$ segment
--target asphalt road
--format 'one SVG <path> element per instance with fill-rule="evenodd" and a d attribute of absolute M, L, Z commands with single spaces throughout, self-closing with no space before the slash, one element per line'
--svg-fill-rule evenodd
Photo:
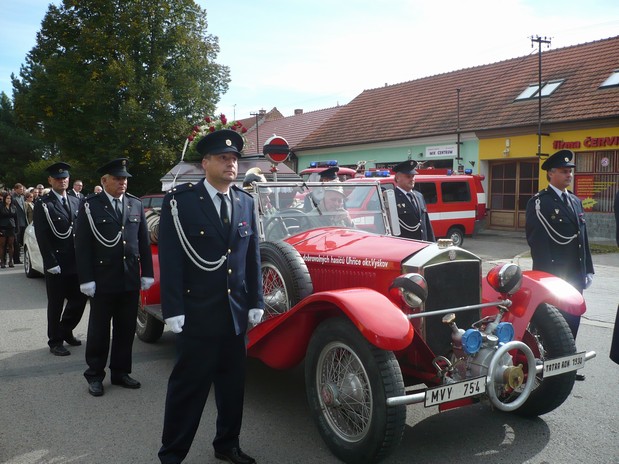
<path fill-rule="evenodd" d="M 85 368 L 84 347 L 69 347 L 73 355 L 62 358 L 51 356 L 46 345 L 45 287 L 43 279 L 26 279 L 21 266 L 0 273 L 0 437 L 0 464 L 130 463 L 141 464 L 157 462 L 156 455 L 160 442 L 166 384 L 174 359 L 173 334 L 167 331 L 157 344 L 146 344 L 136 339 L 134 346 L 134 376 L 144 384 L 140 390 L 128 390 L 112 386 L 105 380 L 106 394 L 100 398 L 90 397 L 82 374 Z M 407 425 L 401 446 L 384 463 L 417 463 L 466 462 L 470 464 L 506 463 L 548 464 L 561 463 L 619 464 L 619 367 L 608 358 L 612 325 L 607 323 L 583 323 L 578 340 L 579 348 L 600 353 L 584 368 L 588 380 L 576 384 L 570 397 L 560 408 L 532 421 L 494 410 L 486 403 L 438 414 L 437 408 L 424 409 L 422 405 L 408 406 Z M 304 391 L 303 365 L 289 371 L 276 371 L 250 359 L 241 447 L 261 463 L 339 463 L 324 445 L 309 414 Z M 211 443 L 214 433 L 214 401 L 209 398 L 200 429 L 186 463 L 215 463 Z M 521 247 L 517 240 L 484 237 L 465 241 L 465 246 L 488 260 L 511 259 L 511 247 Z M 85 339 L 88 310 L 76 331 L 76 336 Z"/>

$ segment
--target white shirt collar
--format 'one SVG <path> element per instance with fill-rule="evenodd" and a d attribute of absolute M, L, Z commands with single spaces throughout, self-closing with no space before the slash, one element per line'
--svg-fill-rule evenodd
<path fill-rule="evenodd" d="M 225 192 L 221 192 L 211 185 L 205 177 L 204 181 L 204 185 L 211 199 L 214 200 L 215 196 L 219 193 L 222 193 L 230 198 L 230 194 L 229 189 Z"/>
<path fill-rule="evenodd" d="M 107 191 L 103 190 L 103 191 L 108 198 L 111 204 L 113 204 L 113 200 L 116 198 L 107 193 Z M 123 200 L 123 194 L 120 194 L 122 195 L 118 198 L 122 204 Z"/>
<path fill-rule="evenodd" d="M 549 184 L 549 188 L 550 186 L 560 198 L 562 195 L 562 193 L 567 193 L 567 190 L 561 190 L 557 188 L 551 184 Z"/>
<path fill-rule="evenodd" d="M 64 197 L 56 192 L 56 191 L 52 189 L 51 191 L 51 193 L 52 191 L 61 202 L 63 198 L 66 198 L 66 196 Z"/>

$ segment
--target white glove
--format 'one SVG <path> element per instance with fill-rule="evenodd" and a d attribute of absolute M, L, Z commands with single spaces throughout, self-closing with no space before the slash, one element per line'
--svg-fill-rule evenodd
<path fill-rule="evenodd" d="M 168 318 L 165 319 L 165 322 L 170 328 L 174 333 L 178 333 L 182 332 L 182 327 L 184 326 L 185 316 L 183 315 L 178 315 L 180 316 L 175 316 Z"/>
<path fill-rule="evenodd" d="M 141 277 L 141 289 L 146 291 L 147 290 L 154 284 L 154 278 L 150 277 Z"/>
<path fill-rule="evenodd" d="M 81 284 L 80 285 L 80 291 L 84 294 L 89 297 L 93 297 L 95 293 L 96 287 L 96 285 L 94 281 L 93 281 Z"/>
<path fill-rule="evenodd" d="M 61 269 L 59 265 L 56 266 L 49 269 L 47 269 L 47 272 L 51 274 L 59 274 L 61 273 Z"/>
<path fill-rule="evenodd" d="M 255 308 L 249 310 L 248 317 L 249 322 L 253 325 L 256 325 L 261 322 L 262 316 L 263 318 L 264 311 L 263 309 Z"/>
<path fill-rule="evenodd" d="M 593 279 L 593 274 L 591 273 L 587 273 L 585 279 L 585 284 L 584 288 L 587 289 L 591 286 Z"/>

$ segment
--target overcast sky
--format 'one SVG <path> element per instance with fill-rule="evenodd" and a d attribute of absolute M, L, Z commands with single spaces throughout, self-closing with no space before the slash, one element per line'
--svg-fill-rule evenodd
<path fill-rule="evenodd" d="M 218 110 L 231 118 L 244 118 L 261 109 L 269 110 L 276 106 L 284 116 L 292 115 L 296 108 L 311 111 L 346 104 L 364 90 L 455 70 L 523 56 L 537 52 L 532 47 L 531 36 L 551 37 L 551 50 L 619 35 L 619 0 L 443 0 L 439 2 L 414 0 L 246 0 L 226 1 L 196 0 L 207 11 L 208 33 L 218 37 L 221 50 L 217 61 L 231 68 L 231 80 L 228 93 L 222 96 Z M 36 35 L 50 2 L 43 0 L 0 0 L 0 90 L 12 96 L 10 74 L 18 73 L 28 51 L 35 45 Z M 616 62 L 610 65 L 619 68 L 619 49 Z"/>

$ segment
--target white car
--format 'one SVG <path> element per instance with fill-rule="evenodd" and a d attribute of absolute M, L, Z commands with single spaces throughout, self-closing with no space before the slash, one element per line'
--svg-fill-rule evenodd
<path fill-rule="evenodd" d="M 25 275 L 30 278 L 39 277 L 44 275 L 44 266 L 43 261 L 38 244 L 36 239 L 34 226 L 32 222 L 26 228 L 24 235 L 24 239 L 23 250 L 24 256 L 23 260 L 24 264 Z"/>

